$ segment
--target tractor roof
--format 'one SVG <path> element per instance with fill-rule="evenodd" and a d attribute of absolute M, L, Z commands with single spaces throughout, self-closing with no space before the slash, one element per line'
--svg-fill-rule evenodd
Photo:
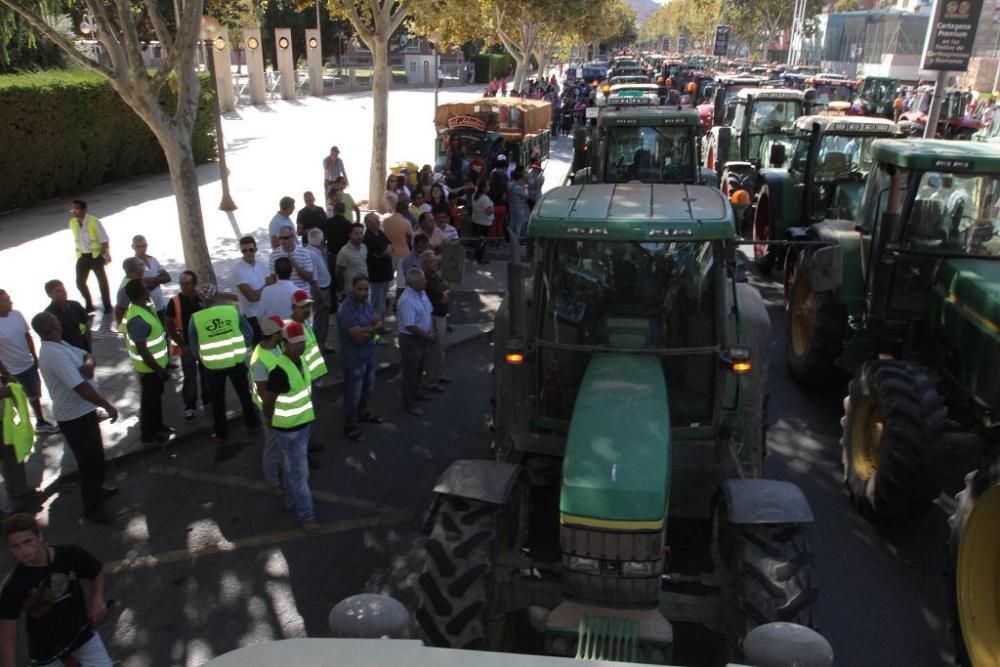
<path fill-rule="evenodd" d="M 962 141 L 911 139 L 888 139 L 875 142 L 873 146 L 874 157 L 877 161 L 890 163 L 903 168 L 924 171 L 1000 173 L 1000 147 L 995 144 Z"/>
<path fill-rule="evenodd" d="M 732 239 L 735 233 L 733 214 L 726 198 L 719 189 L 700 185 L 627 183 L 558 187 L 546 193 L 536 206 L 528 227 L 529 236 L 535 238 L 566 238 L 611 241 L 641 241 L 645 242 Z"/>
<path fill-rule="evenodd" d="M 888 137 L 899 134 L 898 126 L 891 120 L 873 117 L 860 117 L 813 115 L 799 117 L 795 122 L 794 126 L 798 130 L 807 132 L 811 131 L 814 124 L 819 124 L 822 133 L 839 134 L 855 134 L 864 135 L 873 134 Z"/>
<path fill-rule="evenodd" d="M 779 88 L 745 88 L 737 92 L 738 99 L 743 102 L 751 95 L 756 99 L 801 101 L 804 100 L 804 91 Z"/>
<path fill-rule="evenodd" d="M 623 104 L 628 98 L 609 97 L 606 106 L 600 111 L 599 122 L 601 126 L 630 126 L 639 127 L 662 126 L 687 126 L 701 128 L 701 120 L 696 110 L 652 105 L 634 105 L 620 108 L 616 105 Z"/>

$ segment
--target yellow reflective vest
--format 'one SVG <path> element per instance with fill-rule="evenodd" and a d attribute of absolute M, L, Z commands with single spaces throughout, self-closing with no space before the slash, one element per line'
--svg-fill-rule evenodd
<path fill-rule="evenodd" d="M 86 221 L 90 238 L 90 254 L 94 259 L 102 255 L 102 244 L 98 238 L 97 223 L 97 218 L 92 215 L 86 215 Z M 74 247 L 78 258 L 82 256 L 79 249 L 80 226 L 76 217 L 72 217 L 69 221 L 69 226 L 74 238 Z"/>
<path fill-rule="evenodd" d="M 277 359 L 276 366 L 282 368 L 287 375 L 290 387 L 288 391 L 277 396 L 274 412 L 271 421 L 272 428 L 291 429 L 311 423 L 315 419 L 311 395 L 311 378 L 308 368 L 304 363 L 300 371 L 299 366 L 283 354 Z M 304 357 L 299 361 L 304 362 Z"/>
<path fill-rule="evenodd" d="M 160 368 L 165 368 L 168 363 L 168 344 L 162 324 L 157 316 L 144 307 L 134 304 L 130 304 L 123 321 L 126 325 L 125 333 L 128 352 L 134 369 L 140 373 L 151 373 L 155 370 L 150 368 L 143 359 L 127 331 L 127 325 L 133 318 L 138 317 L 145 321 L 152 328 L 146 342 L 147 348 L 158 364 Z"/>
<path fill-rule="evenodd" d="M 303 326 L 307 339 L 305 350 L 303 354 L 303 359 L 305 364 L 308 368 L 313 380 L 315 380 L 327 374 L 328 370 L 321 350 L 319 348 L 315 334 L 311 326 L 306 321 Z"/>
<path fill-rule="evenodd" d="M 250 364 L 251 368 L 259 361 L 263 364 L 269 374 L 275 367 L 279 358 L 283 354 L 279 346 L 272 349 L 267 349 L 258 344 L 255 348 L 251 356 Z M 262 409 L 263 404 L 257 388 L 257 384 L 251 376 L 250 381 L 252 399 L 259 409 Z"/>
<path fill-rule="evenodd" d="M 247 346 L 240 325 L 240 313 L 235 305 L 217 305 L 195 312 L 192 317 L 197 336 L 199 359 L 205 368 L 211 370 L 221 370 L 241 364 L 247 359 Z"/>
<path fill-rule="evenodd" d="M 32 449 L 35 436 L 28 409 L 28 403 L 26 394 L 19 383 L 13 382 L 7 385 L 12 391 L 13 397 L 3 399 L 3 413 L 2 417 L 3 439 L 4 446 L 14 446 L 17 461 L 21 463 L 27 458 Z"/>

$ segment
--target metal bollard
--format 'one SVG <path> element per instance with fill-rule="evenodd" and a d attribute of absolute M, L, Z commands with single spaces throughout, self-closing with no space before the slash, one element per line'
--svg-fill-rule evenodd
<path fill-rule="evenodd" d="M 743 650 L 746 662 L 757 667 L 832 667 L 834 658 L 832 647 L 826 639 L 814 630 L 798 624 L 782 622 L 773 622 L 754 628 L 743 640 Z"/>
<path fill-rule="evenodd" d="M 389 596 L 373 594 L 358 594 L 344 599 L 336 604 L 329 614 L 328 622 L 333 638 L 409 638 L 410 615 L 403 604 Z"/>

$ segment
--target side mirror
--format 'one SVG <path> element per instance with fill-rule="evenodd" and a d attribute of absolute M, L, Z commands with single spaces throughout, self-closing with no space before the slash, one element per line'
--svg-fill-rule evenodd
<path fill-rule="evenodd" d="M 783 143 L 775 143 L 770 146 L 769 163 L 771 167 L 782 167 L 785 163 L 787 158 L 786 147 Z"/>
<path fill-rule="evenodd" d="M 807 105 L 811 105 L 815 103 L 816 97 L 816 90 L 813 88 L 807 88 L 804 92 L 804 100 Z"/>

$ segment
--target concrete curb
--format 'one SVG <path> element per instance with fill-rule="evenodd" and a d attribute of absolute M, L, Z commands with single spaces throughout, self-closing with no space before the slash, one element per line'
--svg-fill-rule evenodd
<path fill-rule="evenodd" d="M 168 451 L 176 451 L 179 446 L 209 436 L 214 428 L 209 422 L 203 425 L 176 437 L 168 446 L 149 445 L 122 452 L 115 456 L 106 457 L 106 463 L 110 468 L 125 462 L 132 462 L 153 454 Z M 446 350 L 455 349 L 480 340 L 484 337 L 492 335 L 494 329 L 492 325 L 483 324 L 479 331 L 471 332 L 468 336 L 447 345 Z M 39 492 L 47 498 L 49 490 L 63 483 L 72 483 L 79 477 L 78 469 L 57 476 L 48 485 L 40 485 Z M 376 369 L 376 375 L 384 376 L 397 370 L 400 364 L 399 360 L 383 362 Z M 314 389 L 325 395 L 342 386 L 344 379 L 338 377 L 328 385 Z M 241 419 L 238 409 L 232 409 L 227 415 L 229 423 Z"/>

